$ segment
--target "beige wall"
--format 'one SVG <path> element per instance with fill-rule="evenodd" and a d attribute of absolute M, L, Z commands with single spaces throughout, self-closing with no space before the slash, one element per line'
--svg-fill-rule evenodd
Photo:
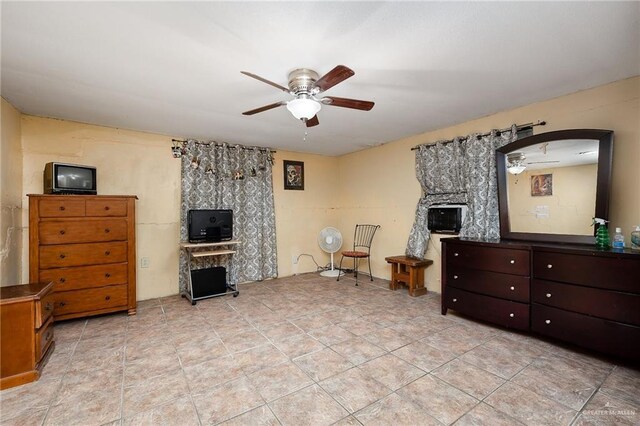
<path fill-rule="evenodd" d="M 383 225 L 375 239 L 371 256 L 374 276 L 389 278 L 390 270 L 383 257 L 403 253 L 420 193 L 414 170 L 414 156 L 410 148 L 414 145 L 517 123 L 546 120 L 549 125 L 535 128 L 536 133 L 569 128 L 601 128 L 615 130 L 611 226 L 622 226 L 626 233 L 640 221 L 640 198 L 636 196 L 640 183 L 640 113 L 639 108 L 640 78 L 636 77 L 596 88 L 500 113 L 447 128 L 414 136 L 337 158 L 280 151 L 275 155 L 274 178 L 279 276 L 317 270 L 310 257 L 302 257 L 296 266 L 290 258 L 304 253 L 312 255 L 322 267 L 330 260 L 317 246 L 318 231 L 326 226 L 334 226 L 344 234 L 344 249 L 352 243 L 353 226 L 357 223 L 375 223 Z M 139 197 L 137 218 L 138 258 L 150 257 L 150 269 L 138 269 L 138 299 L 174 294 L 178 291 L 177 277 L 180 163 L 170 156 L 171 137 L 22 115 L 23 175 L 22 204 L 28 206 L 25 193 L 42 193 L 42 168 L 47 161 L 65 161 L 98 166 L 98 190 L 103 194 L 135 194 Z M 283 190 L 282 159 L 305 161 L 305 191 L 287 191 Z M 440 236 L 434 236 L 426 256 L 436 262 L 425 272 L 429 290 L 440 291 Z M 23 226 L 22 272 L 28 277 L 27 230 Z M 27 223 L 28 211 L 22 213 L 23 223 Z"/>
<path fill-rule="evenodd" d="M 0 286 L 20 284 L 22 279 L 20 266 L 21 250 L 21 231 L 22 167 L 23 163 L 21 149 L 21 114 L 6 101 L 1 99 L 0 125 L 1 129 L 0 162 Z"/>
<path fill-rule="evenodd" d="M 343 232 L 357 222 L 374 221 L 382 226 L 379 237 L 374 243 L 373 275 L 389 279 L 391 270 L 384 262 L 385 256 L 402 253 L 414 218 L 415 206 L 420 196 L 420 188 L 414 176 L 414 156 L 410 148 L 415 145 L 491 129 L 507 127 L 513 123 L 526 123 L 546 119 L 547 126 L 534 128 L 535 133 L 574 128 L 594 128 L 615 130 L 613 164 L 612 191 L 610 203 L 611 227 L 621 226 L 628 238 L 633 226 L 640 222 L 640 166 L 640 76 L 549 100 L 499 113 L 453 126 L 391 142 L 383 146 L 338 157 L 340 182 L 340 222 Z M 428 289 L 440 292 L 440 244 L 437 238 L 430 243 L 426 256 L 434 260 L 434 264 L 426 270 L 426 281 Z"/>
<path fill-rule="evenodd" d="M 23 276 L 28 278 L 28 200 L 25 194 L 43 192 L 42 174 L 45 163 L 52 161 L 92 165 L 97 167 L 97 181 L 99 194 L 137 195 L 136 209 L 137 267 L 137 298 L 140 300 L 177 293 L 180 187 L 180 161 L 172 158 L 170 150 L 171 137 L 90 125 L 73 122 L 22 115 L 22 137 L 24 168 L 22 197 L 23 213 Z M 150 262 L 149 268 L 140 268 L 140 257 L 148 257 Z"/>
<path fill-rule="evenodd" d="M 277 238 L 278 268 L 279 276 L 287 276 L 298 273 L 315 271 L 317 268 L 314 259 L 321 267 L 330 263 L 330 256 L 321 250 L 317 242 L 317 237 L 320 230 L 328 226 L 337 227 L 339 215 L 336 209 L 337 194 L 339 190 L 337 160 L 333 157 L 278 151 L 275 155 L 273 175 Z M 304 161 L 304 191 L 294 190 L 284 190 L 283 160 Z M 297 257 L 302 254 L 308 254 L 314 256 L 300 256 L 297 264 L 293 264 L 292 256 Z"/>
<path fill-rule="evenodd" d="M 508 174 L 509 219 L 512 232 L 526 232 L 564 234 L 593 235 L 592 221 L 595 211 L 597 172 L 597 164 L 529 170 L 517 175 Z M 552 174 L 552 195 L 546 196 L 531 196 L 531 175 Z"/>

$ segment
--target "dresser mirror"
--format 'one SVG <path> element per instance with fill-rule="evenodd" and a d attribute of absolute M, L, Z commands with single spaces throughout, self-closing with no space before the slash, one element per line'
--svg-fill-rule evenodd
<path fill-rule="evenodd" d="M 608 219 L 608 206 L 611 171 L 613 132 L 609 130 L 577 129 L 550 132 L 523 138 L 496 150 L 501 238 L 506 239 L 570 243 L 594 243 L 593 217 Z"/>

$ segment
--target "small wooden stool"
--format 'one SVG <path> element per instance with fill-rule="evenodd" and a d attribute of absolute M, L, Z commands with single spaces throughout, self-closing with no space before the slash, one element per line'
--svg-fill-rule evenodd
<path fill-rule="evenodd" d="M 385 258 L 386 262 L 391 264 L 392 272 L 390 287 L 391 290 L 396 290 L 402 282 L 409 286 L 409 294 L 414 297 L 426 294 L 427 290 L 424 286 L 424 272 L 425 268 L 432 264 L 434 260 L 428 259 L 419 259 L 400 255 Z"/>

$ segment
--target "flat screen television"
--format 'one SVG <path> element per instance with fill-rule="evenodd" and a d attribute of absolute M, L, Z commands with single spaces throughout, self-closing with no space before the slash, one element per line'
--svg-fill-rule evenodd
<path fill-rule="evenodd" d="M 226 209 L 207 210 L 203 209 L 193 209 L 188 211 L 188 225 L 189 241 L 193 243 L 204 242 L 217 242 L 231 240 L 233 237 L 233 211 Z"/>

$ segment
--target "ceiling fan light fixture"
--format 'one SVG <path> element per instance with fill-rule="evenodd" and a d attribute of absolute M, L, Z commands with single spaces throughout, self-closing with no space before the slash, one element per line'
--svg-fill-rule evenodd
<path fill-rule="evenodd" d="M 321 107 L 320 103 L 312 99 L 301 97 L 287 102 L 286 107 L 292 114 L 295 118 L 301 120 L 305 119 L 308 120 L 312 118 L 320 111 Z"/>
<path fill-rule="evenodd" d="M 511 165 L 513 166 L 509 166 L 507 169 L 510 174 L 517 175 L 523 172 L 526 168 L 526 166 L 522 165 Z"/>
<path fill-rule="evenodd" d="M 526 158 L 524 153 L 516 152 L 507 154 L 507 170 L 510 174 L 517 175 L 523 172 L 526 168 L 524 161 Z"/>

